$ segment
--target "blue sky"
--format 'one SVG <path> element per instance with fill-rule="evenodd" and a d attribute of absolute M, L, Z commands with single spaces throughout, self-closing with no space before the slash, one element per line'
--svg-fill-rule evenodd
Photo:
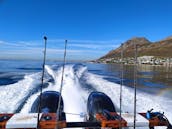
<path fill-rule="evenodd" d="M 105 54 L 111 50 L 118 47 L 120 43 L 133 37 L 145 37 L 152 41 L 160 40 L 168 36 L 172 35 L 172 7 L 171 9 L 172 1 L 170 0 L 0 0 L 0 59 L 42 59 L 43 43 L 42 39 L 45 34 L 48 38 L 48 59 L 63 59 L 64 40 L 68 39 L 69 43 L 68 44 L 67 58 L 71 60 L 89 60 L 98 58 Z"/>

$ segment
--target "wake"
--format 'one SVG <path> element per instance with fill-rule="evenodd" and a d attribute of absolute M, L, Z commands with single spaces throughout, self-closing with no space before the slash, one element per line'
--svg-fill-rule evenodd
<path fill-rule="evenodd" d="M 117 109 L 119 109 L 119 101 L 120 85 L 115 83 L 110 82 L 106 80 L 102 76 L 91 73 L 87 71 L 87 67 L 82 65 L 66 65 L 64 72 L 64 81 L 62 89 L 62 95 L 64 102 L 64 110 L 67 114 L 67 121 L 82 121 L 85 119 L 79 116 L 80 113 L 86 113 L 86 107 L 87 99 L 91 91 L 99 91 L 103 92 L 109 96 L 112 100 Z M 26 75 L 24 79 L 14 84 L 9 85 L 5 86 L 1 86 L 0 89 L 1 90 L 0 95 L 3 99 L 0 100 L 0 104 L 5 106 L 0 106 L 0 112 L 6 113 L 10 113 L 15 112 L 22 103 L 23 103 L 22 109 L 19 111 L 22 113 L 30 112 L 32 104 L 39 95 L 39 92 L 35 92 L 31 94 L 35 88 L 39 88 L 40 84 L 40 79 L 41 73 L 35 73 L 30 75 Z M 144 92 L 137 92 L 137 112 L 145 112 L 153 107 L 155 111 L 165 112 L 165 114 L 169 119 L 172 123 L 172 113 L 170 109 L 172 108 L 172 101 L 165 97 L 155 96 L 148 94 Z M 54 66 L 50 66 L 46 65 L 46 78 L 45 80 L 48 86 L 43 88 L 43 92 L 46 91 L 59 91 L 60 87 L 62 72 L 62 67 L 58 67 L 58 69 L 54 70 Z M 122 108 L 122 112 L 133 112 L 134 94 L 134 90 L 131 88 L 123 86 Z M 89 84 L 90 88 L 84 88 Z M 79 114 L 77 115 L 68 115 L 72 113 L 73 114 Z M 48 78 L 52 78 L 50 82 Z M 28 94 L 30 96 L 27 98 Z M 85 83 L 83 86 L 83 82 Z"/>
<path fill-rule="evenodd" d="M 62 91 L 62 95 L 64 103 L 64 110 L 67 114 L 66 115 L 67 121 L 83 121 L 83 119 L 79 114 L 82 112 L 86 112 L 86 101 L 89 94 L 85 91 L 82 88 L 79 81 L 81 76 L 82 75 L 84 71 L 83 68 L 77 71 L 74 70 L 74 65 L 66 65 L 65 68 L 64 73 L 64 77 Z M 56 71 L 53 70 L 50 66 L 46 66 L 45 68 L 47 72 L 54 80 L 54 82 L 49 84 L 49 86 L 48 87 L 43 89 L 43 93 L 45 91 L 59 91 L 60 89 L 62 73 L 62 67 L 61 67 Z M 29 98 L 21 111 L 22 113 L 30 111 L 31 107 L 31 105 L 38 96 L 40 94 L 38 93 L 34 95 L 33 95 Z M 71 115 L 71 114 L 75 114 L 75 115 Z M 77 113 L 78 115 L 76 115 Z"/>
<path fill-rule="evenodd" d="M 168 117 L 171 122 L 172 120 L 172 114 L 171 110 L 172 106 L 172 101 L 169 99 L 161 96 L 155 96 L 148 94 L 147 93 L 138 91 L 137 94 L 137 112 L 145 112 L 148 110 L 153 108 L 156 111 L 164 112 L 167 117 Z M 120 85 L 118 84 L 113 83 L 103 79 L 103 77 L 101 76 L 90 73 L 87 72 L 85 76 L 86 83 L 87 83 L 93 86 L 96 90 L 101 91 L 108 95 L 112 100 L 115 106 L 119 109 L 116 110 L 119 111 L 120 96 Z M 124 86 L 123 85 L 122 102 L 122 112 L 129 112 L 133 113 L 134 111 L 134 89 Z"/>

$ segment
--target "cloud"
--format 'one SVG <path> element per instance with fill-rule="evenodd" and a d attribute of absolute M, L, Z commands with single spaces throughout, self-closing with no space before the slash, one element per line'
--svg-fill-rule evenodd
<path fill-rule="evenodd" d="M 18 41 L 15 43 L 22 45 L 20 46 L 31 47 L 37 47 L 44 46 L 40 43 L 43 43 L 41 41 L 37 40 L 33 41 Z"/>
<path fill-rule="evenodd" d="M 74 47 L 83 48 L 96 49 L 104 49 L 107 48 L 105 49 L 109 48 L 107 49 L 112 48 L 116 48 L 120 45 L 119 44 L 113 45 L 115 44 L 109 44 L 105 43 L 107 44 L 69 44 L 70 47 Z"/>
<path fill-rule="evenodd" d="M 96 44 L 102 44 L 115 43 L 121 42 L 121 40 L 75 40 L 71 39 L 70 41 L 69 39 L 69 42 L 78 43 L 83 43 Z"/>
<path fill-rule="evenodd" d="M 72 40 L 68 40 L 68 45 L 72 47 L 90 48 L 101 48 L 106 46 L 107 47 L 115 47 L 119 45 L 122 41 L 120 40 L 109 40 L 105 41 L 89 40 L 76 40 L 70 39 Z M 25 47 L 43 47 L 43 41 L 39 40 L 34 40 L 32 41 L 10 41 L 12 42 L 0 41 L 1 46 L 2 45 L 10 46 Z M 57 46 L 62 44 L 63 45 L 65 41 L 66 40 L 60 39 L 49 39 L 47 44 L 51 46 L 51 44 L 53 44 Z M 59 44 L 54 44 L 56 43 L 61 43 Z"/>
<path fill-rule="evenodd" d="M 0 44 L 4 44 L 4 41 L 0 41 Z"/>
<path fill-rule="evenodd" d="M 119 40 L 98 41 L 88 40 L 69 40 L 68 42 L 67 51 L 67 55 L 68 57 L 76 59 L 76 58 L 89 59 L 98 58 L 102 56 L 112 49 L 117 48 L 120 44 Z M 7 56 L 10 57 L 10 56 L 17 57 L 22 57 L 23 55 L 23 58 L 31 57 L 35 58 L 36 56 L 39 58 L 43 56 L 44 46 L 43 40 L 34 40 L 32 41 L 12 41 L 8 42 L 4 41 L 0 41 L 0 46 L 1 54 L 0 58 L 3 57 Z M 61 58 L 64 53 L 64 41 L 66 40 L 60 39 L 49 39 L 47 43 L 47 56 L 51 57 L 52 58 Z"/>
<path fill-rule="evenodd" d="M 16 46 L 18 47 L 21 46 L 16 43 L 8 42 L 4 41 L 0 41 L 0 45 L 3 46 Z"/>
<path fill-rule="evenodd" d="M 68 43 L 92 43 L 90 44 L 97 43 L 102 44 L 106 43 L 110 43 L 115 42 L 113 43 L 121 42 L 121 40 L 83 40 L 71 39 L 67 39 Z M 48 39 L 48 42 L 53 43 L 64 43 L 66 39 Z"/>

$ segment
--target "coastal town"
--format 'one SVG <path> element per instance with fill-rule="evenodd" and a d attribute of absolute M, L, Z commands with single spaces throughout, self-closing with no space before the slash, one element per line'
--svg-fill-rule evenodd
<path fill-rule="evenodd" d="M 159 65 L 170 66 L 168 65 L 172 66 L 172 58 L 168 58 L 162 57 L 163 58 L 151 56 L 140 56 L 142 57 L 137 57 L 137 64 L 141 64 L 152 65 Z M 122 58 L 124 59 L 118 58 L 105 58 L 98 60 L 93 61 L 93 62 L 100 63 L 119 63 L 123 62 L 123 64 L 134 64 L 134 57 L 129 57 L 125 58 Z"/>

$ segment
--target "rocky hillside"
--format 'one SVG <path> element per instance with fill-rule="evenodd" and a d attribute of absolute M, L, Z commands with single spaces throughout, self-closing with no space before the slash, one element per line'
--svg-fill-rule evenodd
<path fill-rule="evenodd" d="M 155 42 L 151 42 L 145 38 L 144 37 L 134 38 L 133 38 L 129 40 L 124 43 L 123 42 L 124 57 L 126 58 L 135 56 L 134 55 L 134 43 L 136 43 L 138 52 L 138 56 L 146 56 L 163 57 L 172 57 L 172 36 L 169 37 L 160 41 Z M 111 51 L 107 54 L 104 56 L 100 58 L 100 60 L 104 59 L 113 58 L 119 58 L 120 56 L 121 51 L 121 47 L 120 47 L 116 49 Z"/>

